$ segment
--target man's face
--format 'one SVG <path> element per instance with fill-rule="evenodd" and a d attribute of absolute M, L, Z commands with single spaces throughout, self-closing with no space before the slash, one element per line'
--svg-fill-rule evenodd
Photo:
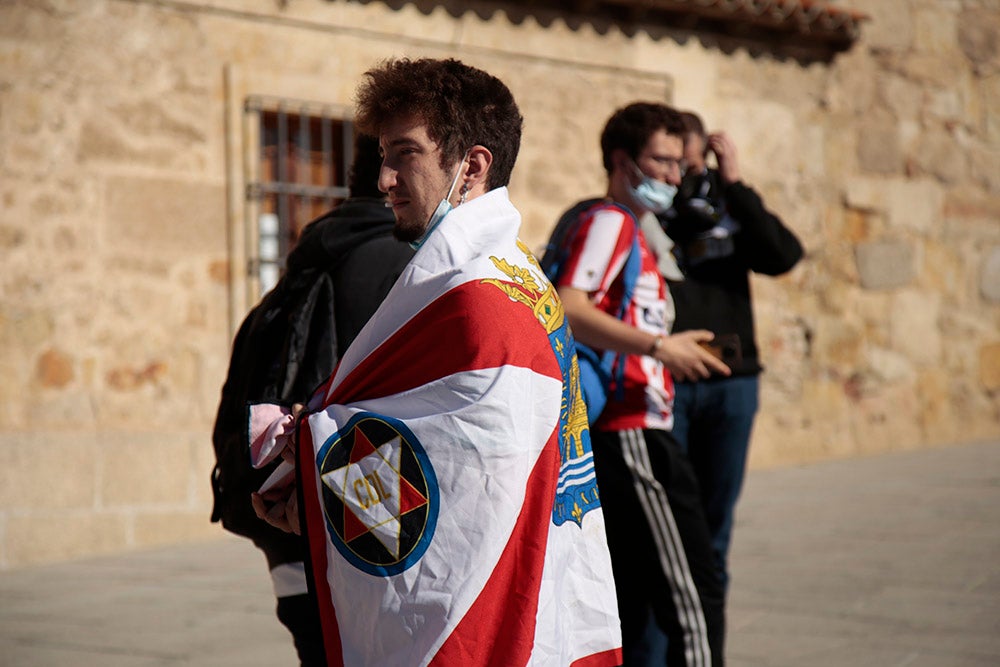
<path fill-rule="evenodd" d="M 379 138 L 383 161 L 379 178 L 379 189 L 386 194 L 396 219 L 394 234 L 401 241 L 415 241 L 423 234 L 431 216 L 443 197 L 447 195 L 457 163 L 447 170 L 441 167 L 441 149 L 428 135 L 426 126 L 417 118 L 407 117 L 389 123 L 383 130 Z"/>
<path fill-rule="evenodd" d="M 695 173 L 700 173 L 705 168 L 706 143 L 705 138 L 695 132 L 690 132 L 685 135 L 684 144 L 684 157 L 687 163 L 688 169 Z"/>
<path fill-rule="evenodd" d="M 646 176 L 676 186 L 680 185 L 682 175 L 683 149 L 683 142 L 680 136 L 668 135 L 665 130 L 661 129 L 651 135 L 645 146 L 640 152 L 635 162 L 641 172 Z"/>

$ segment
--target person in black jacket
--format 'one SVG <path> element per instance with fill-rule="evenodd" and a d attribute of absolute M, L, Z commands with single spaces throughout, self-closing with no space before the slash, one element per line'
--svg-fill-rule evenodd
<path fill-rule="evenodd" d="M 218 461 L 212 475 L 216 501 L 212 520 L 221 520 L 226 529 L 251 539 L 266 557 L 277 599 L 277 617 L 290 630 L 302 665 L 326 665 L 316 600 L 308 589 L 304 565 L 307 547 L 304 537 L 281 531 L 257 517 L 249 493 L 258 489 L 273 467 L 253 471 L 246 448 L 247 403 L 269 400 L 285 404 L 304 403 L 334 369 L 339 359 L 380 305 L 415 252 L 393 236 L 395 217 L 377 186 L 381 164 L 377 139 L 360 134 L 356 139 L 349 182 L 350 198 L 307 225 L 287 259 L 287 270 L 278 283 L 247 316 L 234 341 L 229 373 L 223 390 L 213 436 Z"/>
<path fill-rule="evenodd" d="M 660 220 L 674 244 L 673 251 L 684 280 L 668 282 L 677 309 L 673 332 L 704 328 L 716 334 L 710 348 L 733 370 L 730 378 L 718 375 L 699 382 L 677 382 L 675 387 L 673 435 L 689 455 L 696 472 L 712 536 L 714 556 L 724 582 L 728 583 L 728 557 L 735 506 L 742 486 L 751 431 L 758 404 L 758 377 L 762 370 L 756 341 L 749 277 L 750 272 L 776 276 L 789 271 L 801 258 L 804 250 L 794 234 L 774 214 L 765 208 L 759 195 L 742 181 L 734 142 L 724 133 L 706 134 L 700 117 L 685 111 L 685 157 L 688 167 L 673 206 Z M 710 170 L 705 162 L 709 153 L 714 153 L 718 168 Z"/>

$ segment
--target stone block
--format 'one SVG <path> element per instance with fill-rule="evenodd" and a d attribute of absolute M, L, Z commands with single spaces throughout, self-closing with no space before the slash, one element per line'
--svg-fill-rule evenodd
<path fill-rule="evenodd" d="M 208 271 L 209 279 L 214 283 L 220 286 L 228 287 L 231 279 L 230 271 L 231 269 L 229 260 L 216 260 L 209 263 Z"/>
<path fill-rule="evenodd" d="M 915 30 L 913 13 L 906 11 L 902 11 L 898 3 L 892 2 L 880 2 L 876 3 L 866 3 L 864 10 L 872 19 L 864 23 L 861 33 L 864 44 L 877 51 L 896 51 L 905 52 L 913 44 Z"/>
<path fill-rule="evenodd" d="M 97 445 L 94 434 L 64 431 L 33 430 L 21 432 L 8 432 L 0 435 L 0 454 L 5 463 L 0 468 L 0 510 L 22 512 L 59 509 L 88 510 L 94 507 L 97 463 Z"/>
<path fill-rule="evenodd" d="M 120 552 L 129 547 L 129 523 L 126 517 L 116 514 L 45 513 L 34 512 L 29 514 L 18 514 L 7 517 L 4 539 L 6 551 L 6 566 L 13 568 Z"/>
<path fill-rule="evenodd" d="M 759 315 L 758 342 L 760 353 L 768 370 L 763 376 L 763 380 L 778 402 L 794 402 L 801 394 L 801 384 L 806 373 L 806 364 L 810 354 L 810 341 L 814 335 L 815 324 L 805 318 L 778 312 L 771 313 L 765 304 L 766 300 L 758 299 L 755 304 L 760 304 L 756 311 Z"/>
<path fill-rule="evenodd" d="M 920 404 L 914 382 L 881 385 L 859 397 L 851 414 L 852 422 L 852 429 L 856 434 L 855 453 L 863 452 L 868 455 L 911 448 L 924 443 L 924 436 L 920 426 Z"/>
<path fill-rule="evenodd" d="M 841 369 L 854 368 L 860 365 L 865 342 L 863 325 L 854 314 L 840 317 L 820 316 L 812 320 L 814 325 L 812 343 L 812 356 L 826 365 Z"/>
<path fill-rule="evenodd" d="M 890 326 L 892 334 L 891 347 L 919 365 L 931 366 L 940 364 L 942 357 L 942 337 L 940 327 L 941 295 L 922 290 L 903 290 L 893 295 L 889 313 Z"/>
<path fill-rule="evenodd" d="M 109 125 L 102 120 L 87 120 L 81 128 L 76 149 L 76 160 L 85 163 L 97 161 L 123 163 L 130 166 L 142 165 L 146 166 L 165 167 L 175 166 L 176 162 L 182 159 L 180 151 L 160 146 L 144 146 L 127 137 L 120 128 Z"/>
<path fill-rule="evenodd" d="M 887 183 L 884 200 L 890 229 L 895 230 L 903 229 L 933 236 L 939 232 L 942 224 L 944 201 L 944 190 L 941 184 L 931 178 L 911 179 L 894 179 Z"/>
<path fill-rule="evenodd" d="M 71 212 L 73 208 L 72 197 L 64 194 L 49 192 L 41 192 L 33 196 L 30 205 L 30 211 L 33 219 L 43 219 L 55 216 L 61 216 Z"/>
<path fill-rule="evenodd" d="M 746 114 L 742 107 L 734 117 L 738 118 L 724 128 L 737 146 L 740 169 L 747 182 L 760 186 L 761 178 L 754 175 L 767 175 L 796 173 L 802 160 L 808 157 L 817 157 L 814 150 L 810 155 L 800 149 L 800 138 L 798 132 L 776 133 L 775 127 L 795 127 L 795 111 L 788 106 L 766 101 L 755 105 L 754 114 Z M 823 159 L 821 151 L 818 158 Z M 771 200 L 765 196 L 766 202 Z"/>
<path fill-rule="evenodd" d="M 953 55 L 957 49 L 958 24 L 955 12 L 934 7 L 932 8 L 920 8 L 913 12 L 914 34 L 914 46 L 919 52 L 946 56 Z"/>
<path fill-rule="evenodd" d="M 916 51 L 899 58 L 898 66 L 902 74 L 919 82 L 923 86 L 930 89 L 951 87 L 954 83 L 956 71 L 962 68 L 963 63 L 959 57 L 943 57 L 939 55 Z"/>
<path fill-rule="evenodd" d="M 134 251 L 143 250 L 150 254 L 171 257 L 188 257 L 192 252 L 226 254 L 226 204 L 224 185 L 205 182 L 134 176 L 117 176 L 109 179 L 107 190 L 107 218 L 106 241 L 112 250 Z"/>
<path fill-rule="evenodd" d="M 101 507 L 144 507 L 168 505 L 186 505 L 189 499 L 192 480 L 189 435 L 178 432 L 113 432 L 102 434 L 99 456 L 100 502 Z"/>
<path fill-rule="evenodd" d="M 920 121 L 911 119 L 903 119 L 899 121 L 900 143 L 905 155 L 910 155 L 914 150 L 923 132 L 923 126 Z M 911 173 L 911 160 L 907 159 L 906 164 L 907 173 Z"/>
<path fill-rule="evenodd" d="M 988 138 L 993 144 L 974 144 L 967 147 L 969 163 L 969 173 L 973 181 L 991 193 L 1000 192 L 1000 151 L 995 146 L 1000 146 L 1000 142 L 994 134 Z M 1000 113 L 994 113 L 990 115 L 1000 118 Z"/>
<path fill-rule="evenodd" d="M 983 9 L 969 8 L 963 10 L 958 14 L 957 25 L 957 43 L 963 54 L 973 63 L 981 66 L 1000 59 L 1000 17 L 995 9 Z"/>
<path fill-rule="evenodd" d="M 63 351 L 50 348 L 43 352 L 36 362 L 36 379 L 43 388 L 61 388 L 67 386 L 75 377 L 73 358 Z"/>
<path fill-rule="evenodd" d="M 989 391 L 993 391 L 1000 390 L 1000 341 L 980 346 L 979 353 L 979 379 L 982 386 Z"/>
<path fill-rule="evenodd" d="M 847 179 L 844 188 L 844 195 L 847 205 L 850 207 L 867 211 L 876 211 L 884 209 L 886 200 L 885 192 L 891 180 L 887 179 L 874 177 L 852 177 Z"/>
<path fill-rule="evenodd" d="M 1000 106 L 1000 72 L 989 76 L 984 76 L 979 81 L 979 87 L 982 97 L 982 107 L 985 111 L 982 121 L 982 132 L 987 144 L 994 146 L 1000 145 L 1000 113 L 995 112 Z"/>
<path fill-rule="evenodd" d="M 123 392 L 135 391 L 139 387 L 146 384 L 154 384 L 160 381 L 165 375 L 168 367 L 166 362 L 155 360 L 142 367 L 135 367 L 119 366 L 108 370 L 105 380 L 106 384 L 112 390 Z"/>
<path fill-rule="evenodd" d="M 748 469 L 753 470 L 765 469 L 789 462 L 780 458 L 777 452 L 778 442 L 787 437 L 787 431 L 776 424 L 776 419 L 773 413 L 761 411 L 755 420 L 749 449 L 747 465 Z"/>
<path fill-rule="evenodd" d="M 869 212 L 853 209 L 848 209 L 844 212 L 842 232 L 838 236 L 853 244 L 857 244 L 869 240 L 870 232 L 872 225 L 870 221 L 872 216 Z"/>
<path fill-rule="evenodd" d="M 211 504 L 199 506 L 187 511 L 169 512 L 139 512 L 134 518 L 134 545 L 138 548 L 178 543 L 195 540 L 217 537 L 221 526 L 209 522 Z"/>
<path fill-rule="evenodd" d="M 911 119 L 919 117 L 919 113 L 923 105 L 924 90 L 919 83 L 893 72 L 880 72 L 877 77 L 879 83 L 878 88 L 882 103 L 892 110 L 894 116 L 899 119 Z"/>
<path fill-rule="evenodd" d="M 803 392 L 801 398 L 803 417 L 803 428 L 812 431 L 824 451 L 833 451 L 843 448 L 847 448 L 851 438 L 845 436 L 850 432 L 850 412 L 852 407 L 841 382 L 828 378 L 810 378 L 803 382 Z"/>
<path fill-rule="evenodd" d="M 959 74 L 951 87 L 926 91 L 927 100 L 926 104 L 922 106 L 928 117 L 940 120 L 948 124 L 955 124 L 964 122 L 968 120 L 965 116 L 965 111 L 967 107 L 967 101 L 970 95 L 970 89 L 968 78 Z"/>
<path fill-rule="evenodd" d="M 921 370 L 917 379 L 917 387 L 920 404 L 920 423 L 928 443 L 939 443 L 954 442 L 962 438 L 962 425 L 956 418 L 950 389 L 951 373 L 944 368 L 927 368 Z"/>
<path fill-rule="evenodd" d="M 986 251 L 986 256 L 979 274 L 979 282 L 980 292 L 984 299 L 993 304 L 1000 304 L 1000 245 L 996 245 Z"/>
<path fill-rule="evenodd" d="M 824 117 L 824 124 L 830 129 L 825 134 L 823 152 L 825 159 L 823 170 L 831 180 L 826 187 L 832 187 L 837 185 L 845 179 L 847 174 L 855 174 L 859 172 L 859 166 L 857 160 L 857 138 L 855 132 L 844 132 L 834 128 L 852 127 L 855 123 L 855 115 L 846 113 L 831 113 Z"/>
<path fill-rule="evenodd" d="M 113 126 L 129 131 L 145 139 L 155 138 L 167 143 L 175 143 L 179 145 L 189 145 L 200 144 L 206 140 L 206 130 L 203 124 L 204 119 L 184 118 L 179 115 L 175 106 L 165 106 L 152 100 L 143 100 L 138 102 L 121 103 L 109 109 L 109 117 Z"/>
<path fill-rule="evenodd" d="M 891 289 L 909 285 L 918 274 L 917 253 L 912 243 L 907 241 L 882 240 L 858 244 L 855 249 L 855 255 L 858 275 L 862 286 L 867 289 Z"/>
<path fill-rule="evenodd" d="M 0 345 L 5 348 L 22 350 L 31 347 L 41 341 L 49 340 L 55 329 L 54 317 L 52 313 L 36 304 L 31 308 L 8 303 L 0 303 Z"/>
<path fill-rule="evenodd" d="M 992 194 L 970 184 L 948 188 L 945 196 L 943 214 L 946 218 L 972 221 L 976 223 L 959 232 L 961 236 L 965 236 L 968 231 L 977 230 L 989 234 L 991 230 L 996 230 L 990 235 L 979 237 L 1000 240 L 1000 228 L 990 224 L 1000 218 L 1000 194 Z"/>
<path fill-rule="evenodd" d="M 878 80 L 871 75 L 872 68 L 870 55 L 859 49 L 855 49 L 837 58 L 837 66 L 831 70 L 836 85 L 831 85 L 825 93 L 825 106 L 837 113 L 847 113 L 854 123 L 857 116 L 865 113 L 877 104 Z M 841 123 L 831 124 L 831 127 L 845 127 Z"/>
<path fill-rule="evenodd" d="M 909 158 L 909 162 L 919 168 L 920 172 L 932 175 L 942 182 L 949 184 L 963 182 L 968 178 L 968 160 L 964 150 L 956 150 L 957 140 L 949 132 L 941 128 L 924 130 L 917 141 L 915 149 Z"/>
<path fill-rule="evenodd" d="M 903 157 L 898 126 L 894 122 L 880 121 L 862 121 L 858 129 L 857 140 L 857 161 L 860 168 L 863 172 L 879 174 L 898 174 L 903 168 Z"/>
<path fill-rule="evenodd" d="M 881 347 L 874 346 L 868 348 L 866 352 L 867 366 L 878 381 L 890 383 L 905 382 L 911 382 L 916 379 L 916 371 L 912 362 L 899 352 Z"/>
<path fill-rule="evenodd" d="M 0 248 L 7 252 L 24 245 L 26 239 L 26 233 L 24 229 L 6 224 L 0 225 Z"/>
<path fill-rule="evenodd" d="M 138 264 L 127 268 L 115 261 L 113 268 L 108 268 L 108 274 L 116 279 L 104 290 L 107 297 L 106 305 L 109 319 L 120 322 L 156 322 L 165 329 L 179 326 L 184 319 L 177 304 L 189 296 L 176 288 L 178 284 L 152 272 L 134 276 L 135 272 L 141 271 Z"/>
<path fill-rule="evenodd" d="M 982 351 L 973 350 L 974 355 L 978 353 L 980 357 L 979 373 L 971 373 L 967 376 L 957 377 L 952 373 L 950 385 L 950 404 L 955 413 L 955 418 L 961 426 L 961 441 L 968 442 L 979 440 L 995 441 L 1000 433 L 1000 397 L 996 390 L 986 390 L 983 386 L 983 366 Z M 996 353 L 992 346 L 997 342 L 994 341 L 986 345 L 991 349 L 986 354 L 992 358 Z M 986 381 L 995 382 L 994 376 Z M 987 370 L 991 375 L 993 370 Z"/>
<path fill-rule="evenodd" d="M 970 260 L 961 249 L 950 244 L 936 241 L 926 241 L 923 245 L 923 257 L 920 284 L 926 288 L 941 294 L 946 301 L 955 305 L 969 302 L 975 295 L 969 293 L 968 286 L 972 284 Z"/>

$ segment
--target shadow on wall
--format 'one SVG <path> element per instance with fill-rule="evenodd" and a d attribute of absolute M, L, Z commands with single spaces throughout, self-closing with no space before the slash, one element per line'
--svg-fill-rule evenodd
<path fill-rule="evenodd" d="M 829 62 L 840 52 L 848 50 L 860 34 L 860 24 L 869 18 L 860 12 L 824 6 L 820 3 L 786 2 L 784 9 L 771 7 L 774 3 L 767 0 L 745 0 L 733 3 L 717 3 L 711 6 L 686 0 L 665 1 L 653 6 L 643 0 L 577 0 L 573 2 L 562 0 L 510 0 L 497 2 L 445 0 L 326 0 L 331 3 L 354 1 L 364 4 L 380 3 L 398 11 L 408 4 L 427 16 L 440 6 L 456 19 L 471 12 L 486 22 L 501 12 L 514 24 L 522 24 L 529 16 L 546 28 L 559 20 L 575 31 L 586 25 L 602 35 L 616 29 L 629 37 L 644 33 L 654 40 L 668 39 L 682 45 L 695 38 L 706 48 L 718 50 L 728 55 L 743 48 L 752 58 L 766 56 L 780 60 L 794 60 L 804 65 L 816 62 Z"/>

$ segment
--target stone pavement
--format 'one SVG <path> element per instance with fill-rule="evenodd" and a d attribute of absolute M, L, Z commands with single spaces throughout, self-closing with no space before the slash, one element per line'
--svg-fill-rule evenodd
<path fill-rule="evenodd" d="M 983 443 L 751 472 L 740 508 L 735 537 L 729 621 L 728 664 L 732 667 L 961 667 L 1000 665 L 1000 443 Z M 263 559 L 247 542 L 224 536 L 209 542 L 0 573 L 0 664 L 4 667 L 131 667 L 166 666 L 230 667 L 295 665 L 291 639 L 273 616 L 273 601 Z"/>

